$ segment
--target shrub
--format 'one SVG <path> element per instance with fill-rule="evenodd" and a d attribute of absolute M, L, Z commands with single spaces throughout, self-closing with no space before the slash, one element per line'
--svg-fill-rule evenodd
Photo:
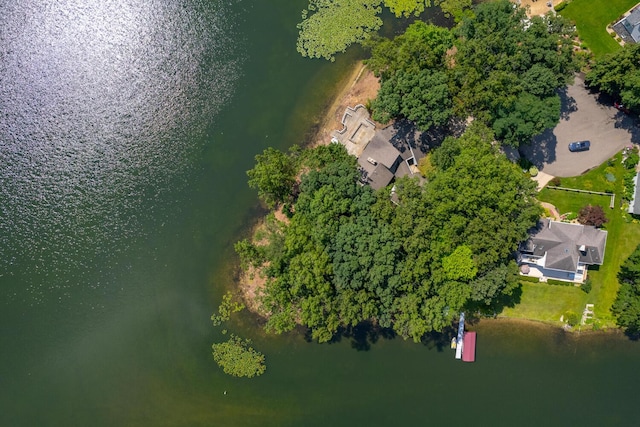
<path fill-rule="evenodd" d="M 537 176 L 538 172 L 539 172 L 537 168 L 534 166 L 533 166 L 529 168 L 529 174 L 533 177 Z"/>
<path fill-rule="evenodd" d="M 578 222 L 584 225 L 590 225 L 596 227 L 600 227 L 609 220 L 606 217 L 606 216 L 602 207 L 598 205 L 595 206 L 591 205 L 587 205 L 581 209 L 578 215 Z"/>
<path fill-rule="evenodd" d="M 540 282 L 539 278 L 535 277 L 527 276 L 520 276 L 520 280 L 524 282 L 538 283 Z"/>
<path fill-rule="evenodd" d="M 567 5 L 567 2 L 565 1 L 561 1 L 561 2 L 557 4 L 554 8 L 555 11 L 558 12 L 562 11 Z"/>
<path fill-rule="evenodd" d="M 637 151 L 638 150 L 634 149 L 629 152 L 626 159 L 625 158 L 624 164 L 625 168 L 629 170 L 633 169 L 636 167 L 640 160 L 640 156 Z"/>
<path fill-rule="evenodd" d="M 571 325 L 572 327 L 577 325 L 579 320 L 578 317 L 578 315 L 574 312 L 567 312 L 565 315 L 566 320 L 570 327 Z"/>
<path fill-rule="evenodd" d="M 591 291 L 592 287 L 592 283 L 591 278 L 588 278 L 581 286 L 581 290 L 588 294 Z"/>
<path fill-rule="evenodd" d="M 558 187 L 561 186 L 561 179 L 559 177 L 555 177 L 550 181 L 551 185 Z"/>
<path fill-rule="evenodd" d="M 552 279 L 547 279 L 547 281 L 546 283 L 550 285 L 565 286 L 573 286 L 573 282 L 564 281 Z"/>
<path fill-rule="evenodd" d="M 615 40 L 619 43 L 623 40 L 619 37 L 616 37 Z"/>
<path fill-rule="evenodd" d="M 575 212 L 569 212 L 565 214 L 565 220 L 570 221 L 571 221 L 575 220 L 578 216 L 579 215 Z"/>

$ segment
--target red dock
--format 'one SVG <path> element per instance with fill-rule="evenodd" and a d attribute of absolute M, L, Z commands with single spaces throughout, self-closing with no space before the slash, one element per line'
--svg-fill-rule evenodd
<path fill-rule="evenodd" d="M 467 362 L 474 362 L 475 360 L 476 336 L 476 332 L 465 332 L 463 341 L 464 343 L 463 348 L 462 361 Z"/>

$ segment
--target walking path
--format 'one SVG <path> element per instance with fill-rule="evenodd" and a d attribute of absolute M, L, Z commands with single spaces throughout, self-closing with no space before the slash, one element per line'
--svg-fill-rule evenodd
<path fill-rule="evenodd" d="M 554 176 L 544 172 L 540 171 L 539 171 L 537 175 L 531 179 L 537 182 L 537 187 L 538 191 L 543 190 L 541 189 L 550 182 L 554 177 Z"/>

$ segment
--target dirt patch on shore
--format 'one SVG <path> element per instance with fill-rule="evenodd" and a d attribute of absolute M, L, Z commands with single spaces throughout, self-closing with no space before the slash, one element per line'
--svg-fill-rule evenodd
<path fill-rule="evenodd" d="M 553 6 L 555 6 L 561 2 L 561 0 L 512 0 L 514 3 L 518 4 L 522 7 L 527 8 L 527 14 L 529 17 L 543 15 L 547 13 L 553 9 Z M 548 3 L 552 3 L 552 7 L 549 6 Z"/>
<path fill-rule="evenodd" d="M 331 132 L 342 129 L 342 118 L 347 107 L 359 104 L 365 104 L 370 100 L 375 98 L 380 87 L 379 79 L 360 61 L 354 67 L 345 80 L 341 90 L 327 109 L 315 135 L 310 140 L 310 146 L 315 146 L 327 144 L 331 141 Z M 238 288 L 247 308 L 258 315 L 267 316 L 260 309 L 260 298 L 267 281 L 262 268 L 255 268 L 251 266 L 245 270 L 241 270 L 238 276 Z M 264 218 L 255 224 L 251 233 L 252 239 L 260 229 L 266 227 Z M 288 219 L 280 208 L 275 213 L 276 220 L 288 224 Z M 252 242 L 257 245 L 265 244 L 265 241 Z"/>
<path fill-rule="evenodd" d="M 354 106 L 360 104 L 365 104 L 370 100 L 375 98 L 380 87 L 379 79 L 360 61 L 356 65 L 348 76 L 342 89 L 327 110 L 315 136 L 311 140 L 311 146 L 316 146 L 330 143 L 332 131 L 343 129 L 342 118 L 347 106 Z"/>

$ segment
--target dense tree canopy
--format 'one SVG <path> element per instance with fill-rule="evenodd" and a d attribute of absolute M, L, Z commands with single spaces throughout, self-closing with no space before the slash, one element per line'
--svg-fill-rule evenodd
<path fill-rule="evenodd" d="M 381 77 L 382 85 L 377 97 L 371 104 L 374 118 L 385 122 L 394 117 L 407 117 L 423 130 L 445 124 L 453 114 L 465 118 L 470 115 L 492 127 L 498 139 L 512 146 L 530 142 L 531 137 L 558 123 L 560 115 L 560 99 L 556 91 L 570 80 L 577 68 L 572 53 L 570 35 L 573 30 L 561 17 L 550 15 L 528 19 L 523 10 L 507 0 L 480 3 L 476 8 L 475 15 L 465 16 L 460 25 L 452 31 L 421 23 L 410 25 L 405 33 L 393 39 L 374 39 L 366 45 L 371 48 L 371 57 L 367 62 L 374 72 Z"/>
<path fill-rule="evenodd" d="M 560 100 L 555 91 L 572 79 L 577 66 L 572 54 L 572 43 L 569 37 L 573 30 L 562 17 L 549 14 L 543 17 L 526 18 L 524 8 L 513 8 L 513 3 L 506 0 L 481 3 L 475 10 L 475 16 L 464 20 L 457 29 L 458 39 L 456 45 L 458 49 L 455 59 L 455 81 L 458 88 L 457 103 L 460 113 L 474 115 L 494 127 L 496 136 L 508 144 L 516 146 L 530 141 L 531 137 L 556 124 L 560 115 Z"/>
<path fill-rule="evenodd" d="M 612 311 L 615 316 L 618 325 L 627 328 L 628 333 L 632 335 L 640 335 L 640 245 L 635 250 L 622 265 L 618 274 L 618 278 L 620 285 L 617 297 L 612 307 Z"/>
<path fill-rule="evenodd" d="M 449 30 L 419 21 L 409 26 L 405 33 L 392 40 L 386 39 L 378 39 L 371 44 L 373 56 L 366 62 L 374 73 L 382 77 L 382 84 L 378 95 L 371 105 L 374 119 L 385 123 L 396 117 L 405 117 L 411 119 L 421 130 L 427 130 L 433 126 L 441 126 L 447 123 L 453 112 L 452 94 L 449 88 L 449 77 L 447 76 L 445 63 L 447 50 L 453 46 L 453 36 Z"/>
<path fill-rule="evenodd" d="M 390 202 L 388 188 L 375 192 L 368 186 L 359 185 L 355 159 L 339 144 L 309 150 L 304 156 L 308 171 L 301 176 L 300 188 L 289 223 L 271 229 L 268 246 L 256 246 L 248 240 L 239 246 L 241 257 L 251 257 L 263 264 L 267 282 L 262 302 L 264 311 L 270 314 L 266 328 L 276 332 L 287 331 L 300 322 L 310 328 L 314 338 L 320 341 L 330 340 L 340 327 L 353 326 L 365 321 L 392 328 L 403 337 L 418 340 L 427 332 L 444 328 L 460 310 L 470 303 L 489 306 L 497 299 L 511 293 L 517 284 L 517 274 L 511 255 L 541 212 L 534 198 L 536 185 L 492 146 L 493 133 L 485 126 L 477 122 L 459 139 L 448 139 L 438 150 L 432 179 L 423 188 L 412 179 L 403 179 L 395 183 L 400 205 Z"/>
<path fill-rule="evenodd" d="M 623 104 L 632 109 L 636 110 L 640 110 L 640 44 L 626 44 L 622 49 L 597 61 L 592 68 L 586 75 L 586 83 L 591 86 L 621 100 Z"/>

